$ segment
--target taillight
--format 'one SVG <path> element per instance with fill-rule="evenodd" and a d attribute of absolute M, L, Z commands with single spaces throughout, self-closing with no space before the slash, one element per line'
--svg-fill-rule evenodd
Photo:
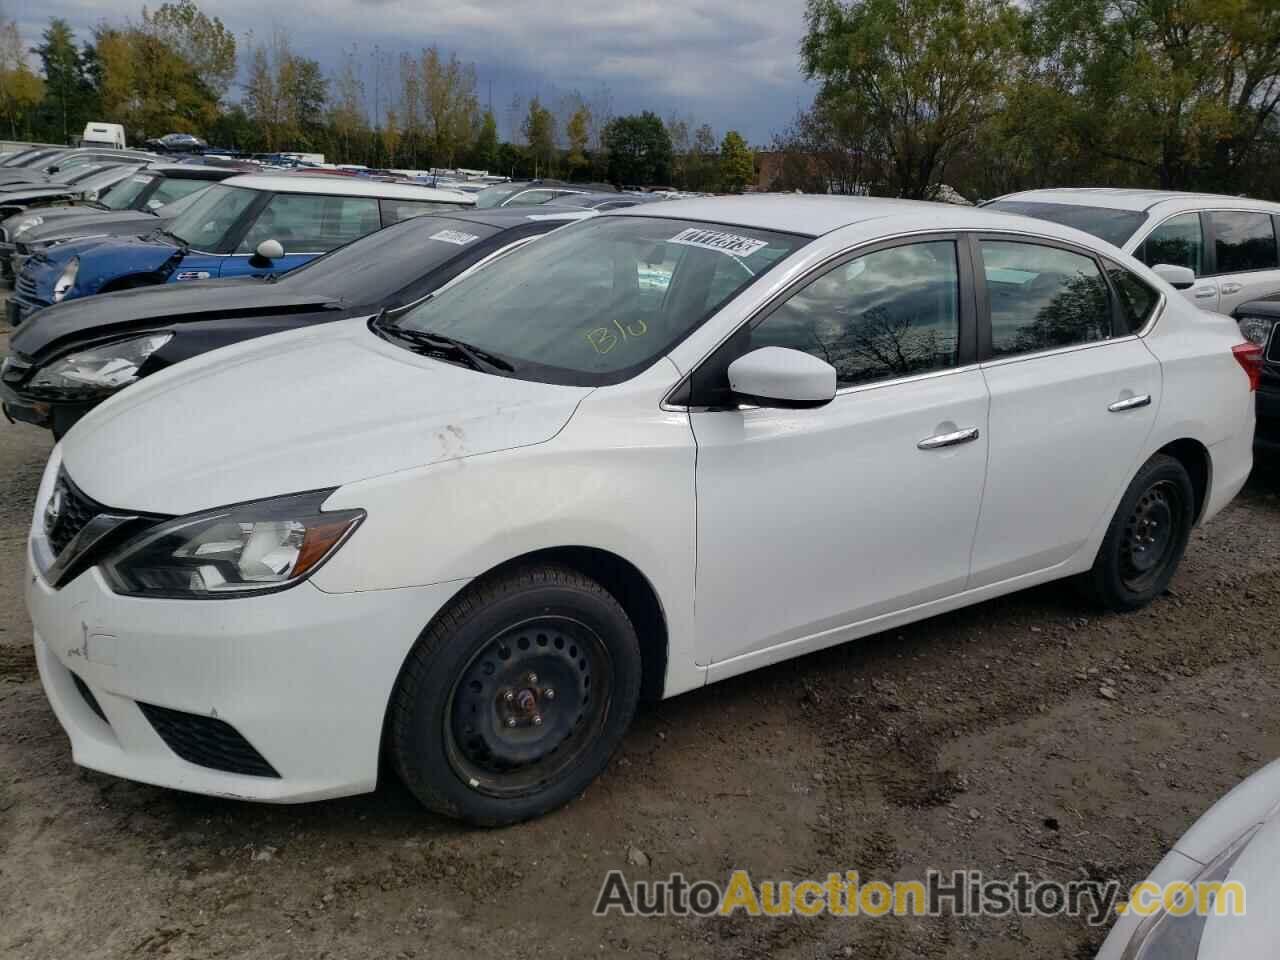
<path fill-rule="evenodd" d="M 1261 345 L 1251 342 L 1247 342 L 1233 346 L 1232 351 L 1235 358 L 1248 376 L 1251 392 L 1257 390 L 1259 386 L 1263 367 L 1263 349 Z"/>

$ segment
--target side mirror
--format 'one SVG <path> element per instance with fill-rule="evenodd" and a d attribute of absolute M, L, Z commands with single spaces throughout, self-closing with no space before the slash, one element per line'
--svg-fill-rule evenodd
<path fill-rule="evenodd" d="M 273 239 L 268 239 L 261 242 L 256 249 L 256 256 L 264 260 L 272 261 L 285 257 L 285 252 L 281 244 L 277 241 Z"/>
<path fill-rule="evenodd" d="M 730 387 L 736 399 L 761 406 L 802 409 L 820 407 L 830 402 L 836 394 L 837 374 L 833 366 L 803 351 L 778 347 L 763 347 L 752 351 L 732 362 L 727 370 Z"/>
<path fill-rule="evenodd" d="M 1196 274 L 1191 268 L 1168 264 L 1158 264 L 1151 268 L 1155 274 L 1178 290 L 1184 290 L 1193 287 L 1196 281 Z"/>

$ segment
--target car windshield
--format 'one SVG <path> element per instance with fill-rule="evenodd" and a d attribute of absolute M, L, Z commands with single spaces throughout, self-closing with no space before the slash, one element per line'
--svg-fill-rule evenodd
<path fill-rule="evenodd" d="M 985 208 L 998 211 L 1029 216 L 1077 229 L 1090 234 L 1118 247 L 1123 247 L 1147 218 L 1146 212 L 1069 204 L 1009 200 L 992 202 Z"/>
<path fill-rule="evenodd" d="M 101 200 L 102 205 L 112 210 L 122 210 L 129 209 L 140 194 L 154 181 L 155 177 L 150 175 L 139 175 L 130 178 L 114 186 L 111 191 L 103 196 Z"/>
<path fill-rule="evenodd" d="M 496 185 L 486 188 L 475 195 L 477 207 L 484 209 L 497 207 L 513 194 L 522 190 L 529 189 L 530 185 L 526 183 Z"/>
<path fill-rule="evenodd" d="M 49 182 L 59 184 L 67 184 L 74 183 L 89 177 L 103 170 L 104 166 L 100 164 L 90 164 L 65 168 L 49 177 Z"/>
<path fill-rule="evenodd" d="M 175 218 L 195 203 L 209 187 L 207 185 L 172 202 L 151 211 L 162 219 L 171 219 Z"/>
<path fill-rule="evenodd" d="M 561 384 L 598 385 L 621 382 L 645 369 L 773 265 L 808 242 L 810 238 L 744 227 L 646 217 L 618 216 L 584 220 L 519 249 L 440 292 L 416 308 L 389 321 L 391 338 L 399 330 L 447 337 L 498 357 L 514 367 L 513 376 Z"/>
<path fill-rule="evenodd" d="M 165 230 L 189 246 L 207 252 L 216 252 L 223 242 L 229 229 L 237 222 L 248 207 L 259 195 L 258 191 L 218 184 L 199 194 L 199 199 L 173 220 Z"/>
<path fill-rule="evenodd" d="M 492 226 L 427 215 L 403 221 L 356 240 L 281 277 L 281 285 L 304 285 L 308 294 L 339 298 L 351 304 L 373 304 L 407 286 L 447 262 L 466 255 L 499 230 Z"/>

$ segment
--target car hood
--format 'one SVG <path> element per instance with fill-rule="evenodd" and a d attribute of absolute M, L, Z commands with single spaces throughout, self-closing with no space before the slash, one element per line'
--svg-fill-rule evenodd
<path fill-rule="evenodd" d="M 254 278 L 198 281 L 152 286 L 68 300 L 43 309 L 39 322 L 22 324 L 10 335 L 10 349 L 26 358 L 40 360 L 51 351 L 69 350 L 72 342 L 81 344 L 139 328 L 170 327 L 218 318 L 320 310 L 340 303 L 338 299 L 321 296 L 305 296 L 292 286 L 286 287 Z"/>
<path fill-rule="evenodd" d="M 16 239 L 24 244 L 77 235 L 89 236 L 110 235 L 134 236 L 150 232 L 166 222 L 154 215 L 141 211 L 103 211 L 80 207 L 38 211 L 38 215 L 43 218 L 44 222 L 23 232 Z M 30 215 L 24 214 L 18 217 L 19 221 Z"/>
<path fill-rule="evenodd" d="M 97 293 L 105 283 L 122 276 L 158 271 L 184 252 L 182 248 L 166 240 L 140 237 L 110 237 L 106 238 L 87 238 L 55 246 L 37 254 L 32 260 L 52 265 L 45 273 L 56 278 L 73 257 L 78 257 L 80 262 L 73 298 Z"/>
<path fill-rule="evenodd" d="M 34 186 L 27 188 L 7 190 L 0 192 L 0 207 L 18 204 L 27 204 L 40 200 L 62 198 L 79 195 L 81 191 L 74 187 L 67 187 Z"/>
<path fill-rule="evenodd" d="M 1207 918 L 1196 959 L 1201 960 L 1234 960 L 1239 957 L 1260 957 L 1274 955 L 1273 945 L 1280 937 L 1280 912 L 1272 908 L 1280 899 L 1280 873 L 1275 866 L 1280 860 L 1280 818 L 1272 818 L 1259 829 L 1231 868 L 1226 881 L 1241 883 L 1246 895 L 1244 916 L 1211 916 Z"/>
<path fill-rule="evenodd" d="M 416 355 L 372 334 L 364 317 L 254 340 L 203 355 L 140 381 L 91 411 L 62 440 L 62 456 L 70 476 L 91 497 L 114 508 L 178 515 L 238 502 L 340 485 L 389 473 L 548 441 L 564 426 L 590 388 L 561 386 L 494 376 Z"/>

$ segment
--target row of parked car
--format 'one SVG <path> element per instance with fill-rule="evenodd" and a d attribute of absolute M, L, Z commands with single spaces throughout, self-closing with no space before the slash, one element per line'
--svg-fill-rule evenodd
<path fill-rule="evenodd" d="M 128 778 L 223 796 L 294 802 L 373 790 L 383 755 L 426 807 L 481 824 L 513 823 L 568 803 L 605 768 L 643 696 L 669 697 L 736 674 L 1047 581 L 1074 577 L 1094 603 L 1120 612 L 1142 607 L 1166 590 L 1193 530 L 1228 505 L 1250 474 L 1259 386 L 1273 383 L 1274 315 L 1228 298 L 1280 293 L 1280 209 L 1241 200 L 1128 191 L 1062 191 L 1005 197 L 984 209 L 872 199 L 781 195 L 661 201 L 557 184 L 503 184 L 475 194 L 327 177 L 251 175 L 206 185 L 185 208 L 141 237 L 85 236 L 23 249 L 10 349 L 0 381 L 6 412 L 59 433 L 35 503 L 26 590 L 43 684 L 81 764 Z"/>

